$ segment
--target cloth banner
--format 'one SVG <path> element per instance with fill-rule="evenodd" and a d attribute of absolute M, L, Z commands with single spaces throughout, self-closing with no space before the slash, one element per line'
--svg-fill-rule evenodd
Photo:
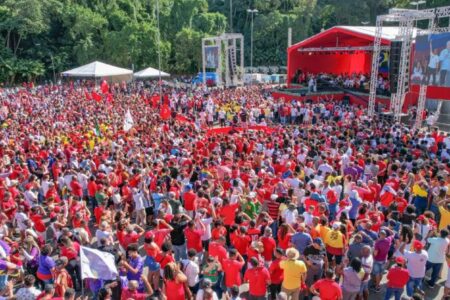
<path fill-rule="evenodd" d="M 208 129 L 205 134 L 210 136 L 212 135 L 229 134 L 232 130 L 236 131 L 241 132 L 248 130 L 264 131 L 265 133 L 270 134 L 277 131 L 277 129 L 271 128 L 267 126 L 258 125 L 254 125 L 246 128 L 238 127 L 232 127 L 230 126 L 226 127 L 222 127 L 210 129 Z"/>
<path fill-rule="evenodd" d="M 103 94 L 107 94 L 109 91 L 109 86 L 107 82 L 105 81 L 107 80 L 103 80 L 103 82 L 101 84 L 101 90 Z"/>
<path fill-rule="evenodd" d="M 98 102 L 100 102 L 102 100 L 102 96 L 99 94 L 93 91 L 92 94 L 93 101 L 94 100 Z"/>
<path fill-rule="evenodd" d="M 124 120 L 124 124 L 123 128 L 125 132 L 127 132 L 133 127 L 134 123 L 132 116 L 129 109 L 128 109 L 125 115 Z"/>
<path fill-rule="evenodd" d="M 219 50 L 218 46 L 207 46 L 204 48 L 206 60 L 206 68 L 218 68 L 219 64 Z"/>
<path fill-rule="evenodd" d="M 171 114 L 171 113 L 170 109 L 168 105 L 165 104 L 161 107 L 160 114 L 161 119 L 166 120 L 170 118 Z"/>
<path fill-rule="evenodd" d="M 119 274 L 115 264 L 115 260 L 114 255 L 110 254 L 110 253 L 82 246 L 81 245 L 80 252 L 81 274 L 82 279 L 89 278 L 108 280 L 115 280 Z"/>

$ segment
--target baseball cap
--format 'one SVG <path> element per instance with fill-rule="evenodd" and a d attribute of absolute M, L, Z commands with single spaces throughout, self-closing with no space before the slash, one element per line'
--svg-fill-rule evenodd
<path fill-rule="evenodd" d="M 417 250 L 422 250 L 424 246 L 422 242 L 418 240 L 415 240 L 413 243 L 413 248 Z"/>
<path fill-rule="evenodd" d="M 313 241 L 313 243 L 317 244 L 321 246 L 323 245 L 322 239 L 320 238 L 315 238 Z"/>
<path fill-rule="evenodd" d="M 406 262 L 404 258 L 400 256 L 399 256 L 395 258 L 395 262 L 398 264 L 405 264 L 405 262 Z"/>

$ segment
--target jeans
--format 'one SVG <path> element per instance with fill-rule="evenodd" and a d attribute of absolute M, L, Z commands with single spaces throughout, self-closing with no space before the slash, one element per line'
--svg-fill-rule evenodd
<path fill-rule="evenodd" d="M 387 287 L 386 290 L 386 292 L 384 300 L 389 300 L 394 294 L 394 299 L 396 300 L 400 300 L 401 298 L 401 296 L 404 290 L 403 288 L 395 288 Z"/>
<path fill-rule="evenodd" d="M 432 263 L 428 261 L 427 260 L 426 266 L 426 270 L 432 269 L 431 278 L 428 282 L 430 285 L 434 285 L 438 279 L 443 263 Z"/>
<path fill-rule="evenodd" d="M 408 297 L 412 297 L 415 288 L 422 290 L 422 284 L 423 278 L 416 278 L 410 277 L 406 287 L 407 289 L 407 293 Z"/>
<path fill-rule="evenodd" d="M 175 256 L 175 260 L 178 261 L 179 261 L 182 259 L 187 259 L 187 251 L 186 244 L 181 244 L 183 245 L 173 245 L 173 251 Z"/>

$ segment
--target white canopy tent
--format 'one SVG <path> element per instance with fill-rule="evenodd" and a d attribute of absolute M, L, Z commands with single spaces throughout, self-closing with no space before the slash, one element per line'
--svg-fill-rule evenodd
<path fill-rule="evenodd" d="M 73 77 L 99 78 L 105 79 L 109 81 L 115 82 L 124 81 L 131 81 L 133 72 L 130 70 L 106 64 L 98 61 L 93 62 L 68 71 L 62 72 L 62 76 Z"/>
<path fill-rule="evenodd" d="M 145 69 L 138 72 L 134 73 L 134 77 L 137 78 L 158 78 L 160 75 L 161 72 L 161 77 L 170 77 L 170 74 L 167 73 L 151 67 L 149 67 Z"/>

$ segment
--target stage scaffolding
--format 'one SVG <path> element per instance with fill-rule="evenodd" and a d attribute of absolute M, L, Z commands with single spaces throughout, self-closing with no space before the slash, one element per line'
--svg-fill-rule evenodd
<path fill-rule="evenodd" d="M 243 85 L 244 67 L 244 39 L 242 34 L 230 33 L 226 33 L 219 36 L 206 38 L 202 38 L 202 59 L 203 83 L 206 84 L 206 76 L 207 60 L 205 48 L 213 46 L 218 48 L 218 65 L 214 68 L 217 75 L 217 86 L 224 86 L 228 87 L 233 86 Z M 237 55 L 238 51 L 240 58 L 238 62 Z"/>
<path fill-rule="evenodd" d="M 410 75 L 411 47 L 415 37 L 415 30 L 414 26 L 417 21 L 428 21 L 428 30 L 419 32 L 422 34 L 445 32 L 450 31 L 450 27 L 438 28 L 438 19 L 450 17 L 450 6 L 431 9 L 421 10 L 398 9 L 396 8 L 389 10 L 389 14 L 383 15 L 377 17 L 373 51 L 368 110 L 369 116 L 373 116 L 375 112 L 375 107 L 379 64 L 378 61 L 381 49 L 381 41 L 383 24 L 386 22 L 399 24 L 399 33 L 397 39 L 402 42 L 397 91 L 391 91 L 391 100 L 390 111 L 393 113 L 394 121 L 400 121 L 402 109 L 405 98 L 407 85 L 410 79 Z M 423 84 L 420 88 L 416 122 L 416 128 L 420 128 L 422 121 L 422 116 L 426 99 L 427 86 Z"/>

